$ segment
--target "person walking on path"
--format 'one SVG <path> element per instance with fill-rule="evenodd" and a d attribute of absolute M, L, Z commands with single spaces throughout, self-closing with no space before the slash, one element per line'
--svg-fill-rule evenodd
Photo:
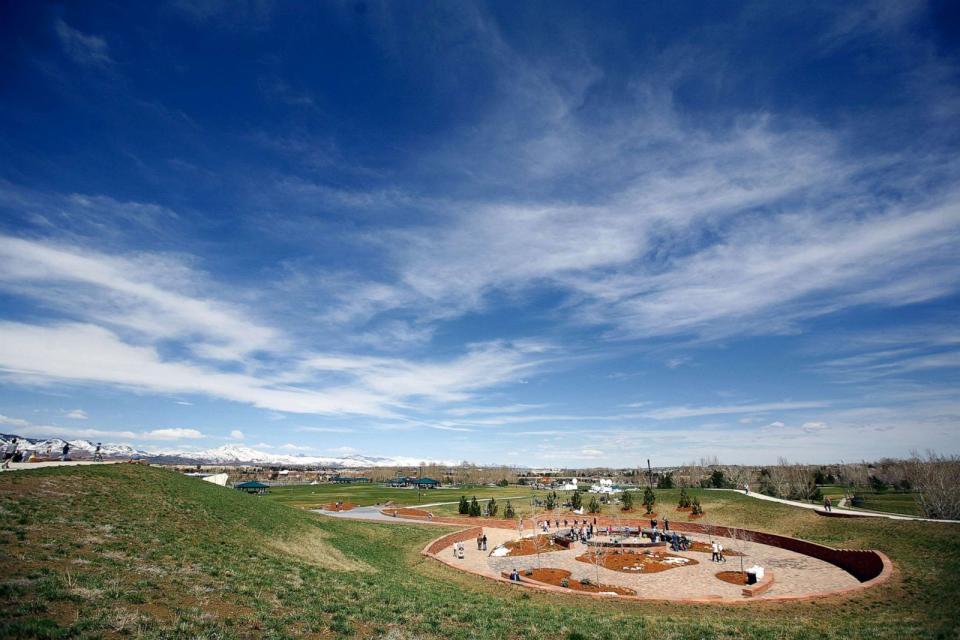
<path fill-rule="evenodd" d="M 2 466 L 5 470 L 10 468 L 10 464 L 16 453 L 18 446 L 18 440 L 15 438 L 4 446 L 2 458 L 3 460 Z"/>
<path fill-rule="evenodd" d="M 711 549 L 712 553 L 711 562 L 719 562 L 719 552 L 718 545 L 715 541 L 711 541 Z"/>
<path fill-rule="evenodd" d="M 829 496 L 824 497 L 824 508 L 826 512 L 831 512 L 832 510 L 832 502 Z"/>
<path fill-rule="evenodd" d="M 477 539 L 476 537 L 477 551 L 481 550 L 482 542 L 482 534 L 478 534 Z"/>
<path fill-rule="evenodd" d="M 485 551 L 487 550 L 487 536 L 484 534 L 482 537 L 482 550 Z"/>
<path fill-rule="evenodd" d="M 99 462 L 103 462 L 102 443 L 98 442 L 94 454 L 94 461 Z"/>
<path fill-rule="evenodd" d="M 67 442 L 63 444 L 62 450 L 62 454 L 60 458 L 61 461 L 66 461 L 70 450 L 70 444 Z"/>

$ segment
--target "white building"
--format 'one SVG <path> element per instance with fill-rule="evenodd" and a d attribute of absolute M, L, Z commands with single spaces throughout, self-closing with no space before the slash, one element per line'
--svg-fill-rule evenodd
<path fill-rule="evenodd" d="M 599 494 L 608 494 L 606 495 L 622 492 L 619 488 L 614 485 L 612 479 L 599 479 L 597 483 L 591 485 L 589 492 Z"/>

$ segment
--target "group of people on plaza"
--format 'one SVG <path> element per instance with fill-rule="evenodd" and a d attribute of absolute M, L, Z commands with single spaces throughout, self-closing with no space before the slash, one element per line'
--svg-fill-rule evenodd
<path fill-rule="evenodd" d="M 711 561 L 714 562 L 726 562 L 726 559 L 723 554 L 723 545 L 716 541 L 711 541 L 711 550 L 712 554 Z"/>
<path fill-rule="evenodd" d="M 476 542 L 478 551 L 487 551 L 487 537 L 485 533 L 481 533 L 481 534 L 477 536 Z"/>

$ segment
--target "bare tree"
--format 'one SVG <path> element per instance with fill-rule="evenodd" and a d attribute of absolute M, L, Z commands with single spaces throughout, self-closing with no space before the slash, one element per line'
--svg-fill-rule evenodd
<path fill-rule="evenodd" d="M 929 450 L 924 460 L 915 450 L 907 462 L 906 475 L 918 493 L 918 500 L 925 515 L 930 518 L 947 519 L 960 519 L 960 457 L 954 455 L 948 456 L 941 456 Z"/>

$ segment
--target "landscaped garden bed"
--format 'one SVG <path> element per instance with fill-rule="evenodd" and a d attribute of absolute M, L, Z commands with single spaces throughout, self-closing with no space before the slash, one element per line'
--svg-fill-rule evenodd
<path fill-rule="evenodd" d="M 627 573 L 657 573 L 671 569 L 699 564 L 696 560 L 664 552 L 647 551 L 641 552 L 625 551 L 603 552 L 598 555 L 595 551 L 590 551 L 577 557 L 578 561 L 593 564 L 598 563 L 605 568 L 616 571 Z"/>
<path fill-rule="evenodd" d="M 562 551 L 566 548 L 556 543 L 553 539 L 553 535 L 543 534 L 539 534 L 536 536 L 527 537 L 517 540 L 509 541 L 498 547 L 491 552 L 491 555 L 498 556 L 527 556 L 545 552 Z M 507 552 L 497 551 L 504 548 Z"/>
<path fill-rule="evenodd" d="M 614 593 L 618 595 L 637 595 L 634 590 L 624 587 L 594 583 L 585 579 L 582 581 L 571 578 L 571 572 L 566 570 L 551 568 L 542 568 L 525 571 L 523 577 L 539 582 L 571 589 L 577 591 L 592 593 Z"/>

